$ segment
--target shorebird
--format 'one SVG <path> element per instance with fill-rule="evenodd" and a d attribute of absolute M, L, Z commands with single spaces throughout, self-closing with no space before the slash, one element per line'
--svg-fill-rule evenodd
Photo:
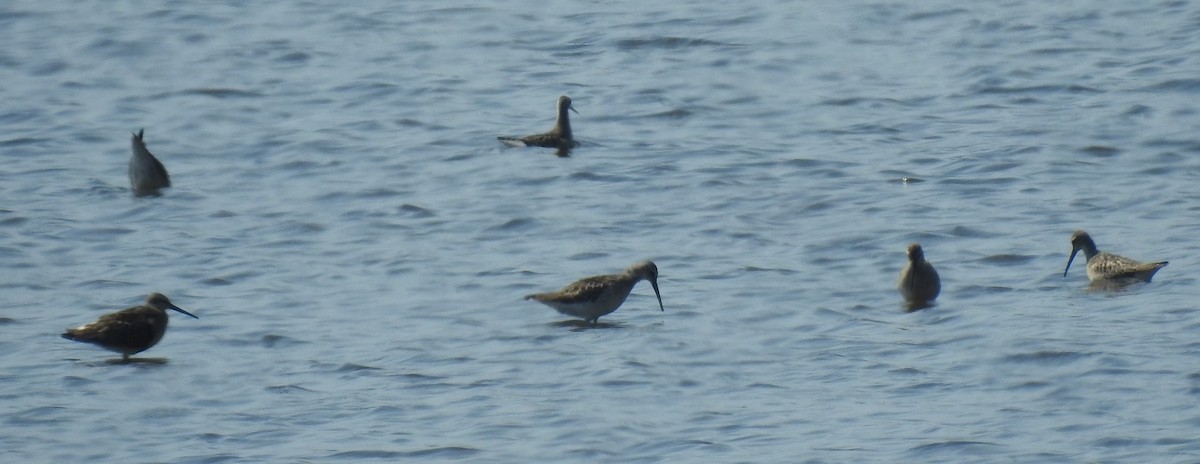
<path fill-rule="evenodd" d="M 168 316 L 165 310 L 169 308 L 195 318 L 196 316 L 171 303 L 168 298 L 160 293 L 154 293 L 148 296 L 144 304 L 101 316 L 98 321 L 68 330 L 61 335 L 65 339 L 93 344 L 123 355 L 123 361 L 128 362 L 131 355 L 147 350 L 160 341 L 166 330 L 168 322 Z"/>
<path fill-rule="evenodd" d="M 557 105 L 557 116 L 554 127 L 546 133 L 518 137 L 512 136 L 501 136 L 497 139 L 508 145 L 518 147 L 533 146 L 557 148 L 557 156 L 567 156 L 569 150 L 578 144 L 574 141 L 568 114 L 568 110 L 578 112 L 573 108 L 571 98 L 565 95 L 559 97 Z"/>
<path fill-rule="evenodd" d="M 128 169 L 131 187 L 135 196 L 151 196 L 158 195 L 161 188 L 170 187 L 170 178 L 163 164 L 149 152 L 145 145 L 143 138 L 144 128 L 132 136 L 132 155 L 130 159 Z"/>
<path fill-rule="evenodd" d="M 937 297 L 940 291 L 940 278 L 932 264 L 925 260 L 923 250 L 919 244 L 913 243 L 908 246 L 907 253 L 909 261 L 901 271 L 899 282 L 899 291 L 912 308 L 916 309 L 927 305 Z"/>
<path fill-rule="evenodd" d="M 1099 251 L 1090 235 L 1081 230 L 1076 230 L 1071 237 L 1072 250 L 1063 275 L 1065 277 L 1074 258 L 1081 249 L 1085 253 L 1087 274 L 1091 282 L 1116 281 L 1149 282 L 1156 272 L 1167 265 L 1167 261 L 1148 263 L 1143 263 L 1121 256 Z"/>
<path fill-rule="evenodd" d="M 564 314 L 581 318 L 595 325 L 600 317 L 612 313 L 624 302 L 635 285 L 642 280 L 648 280 L 652 285 L 660 306 L 660 311 L 665 311 L 657 283 L 658 273 L 656 265 L 650 261 L 643 261 L 633 265 L 621 274 L 602 275 L 584 278 L 568 285 L 559 291 L 527 295 L 525 299 L 533 299 L 549 306 Z"/>

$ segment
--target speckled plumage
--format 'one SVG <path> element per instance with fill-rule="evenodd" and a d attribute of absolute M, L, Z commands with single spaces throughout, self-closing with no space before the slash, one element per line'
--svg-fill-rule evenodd
<path fill-rule="evenodd" d="M 1167 265 L 1167 261 L 1147 263 L 1140 262 L 1121 256 L 1099 251 L 1090 235 L 1079 229 L 1071 236 L 1072 251 L 1063 274 L 1065 277 L 1074 258 L 1078 252 L 1082 250 L 1086 258 L 1086 271 L 1091 282 L 1112 281 L 1134 281 L 1149 282 L 1158 270 Z"/>
<path fill-rule="evenodd" d="M 160 189 L 171 186 L 170 178 L 163 164 L 149 152 L 145 145 L 143 138 L 144 129 L 134 134 L 131 141 L 132 151 L 128 170 L 131 188 L 135 196 L 151 196 L 158 195 Z"/>
<path fill-rule="evenodd" d="M 131 355 L 147 350 L 159 342 L 165 333 L 168 322 L 167 309 L 172 309 L 197 319 L 196 316 L 172 304 L 167 297 L 159 293 L 155 293 L 148 296 L 144 304 L 101 316 L 98 321 L 65 331 L 61 336 L 65 339 L 93 344 L 123 355 L 123 360 L 128 361 Z"/>
<path fill-rule="evenodd" d="M 556 148 L 558 156 L 566 156 L 571 148 L 574 148 L 577 144 L 574 140 L 569 118 L 568 110 L 574 111 L 571 98 L 565 95 L 559 97 L 557 105 L 557 116 L 554 127 L 549 132 L 521 137 L 505 136 L 497 137 L 500 141 L 508 145 L 521 147 L 526 146 L 532 146 Z"/>
<path fill-rule="evenodd" d="M 660 310 L 665 312 L 657 284 L 658 272 L 656 265 L 650 261 L 642 261 L 632 266 L 622 273 L 589 277 L 577 281 L 556 292 L 543 293 L 528 295 L 524 299 L 533 299 L 549 306 L 564 314 L 581 318 L 594 324 L 598 322 L 599 317 L 612 313 L 624 302 L 636 284 L 642 280 L 648 280 L 651 284 L 660 304 Z"/>
<path fill-rule="evenodd" d="M 917 306 L 925 305 L 933 301 L 940 292 L 940 277 L 932 264 L 925 260 L 923 250 L 919 244 L 913 243 L 907 248 L 908 262 L 901 271 L 898 288 L 901 294 L 910 305 Z"/>

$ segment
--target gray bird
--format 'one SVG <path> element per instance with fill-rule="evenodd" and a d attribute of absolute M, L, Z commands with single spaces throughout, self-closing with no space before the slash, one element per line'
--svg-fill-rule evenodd
<path fill-rule="evenodd" d="M 156 196 L 160 194 L 159 190 L 171 186 L 170 178 L 163 164 L 146 148 L 143 138 L 144 130 L 140 130 L 132 136 L 132 155 L 130 159 L 128 171 L 131 187 L 135 196 Z"/>
<path fill-rule="evenodd" d="M 597 323 L 600 317 L 611 313 L 621 306 L 637 283 L 647 279 L 651 284 L 660 305 L 660 311 L 664 311 L 657 282 L 658 272 L 656 265 L 650 261 L 643 261 L 633 265 L 621 274 L 602 275 L 584 278 L 568 285 L 559 291 L 529 295 L 524 298 L 538 301 L 551 307 L 564 314 L 581 318 L 593 324 Z"/>
<path fill-rule="evenodd" d="M 1168 261 L 1145 263 L 1098 250 L 1095 243 L 1088 233 L 1078 229 L 1071 236 L 1072 251 L 1065 269 L 1063 275 L 1065 277 L 1074 258 L 1078 252 L 1082 250 L 1086 258 L 1086 270 L 1090 281 L 1094 283 L 1103 282 L 1149 282 L 1156 272 L 1168 265 Z"/>
<path fill-rule="evenodd" d="M 569 117 L 568 110 L 578 112 L 573 108 L 571 98 L 565 95 L 559 97 L 557 105 L 557 116 L 554 127 L 546 133 L 531 135 L 522 137 L 512 136 L 501 136 L 497 139 L 510 146 L 522 147 L 531 146 L 557 148 L 556 155 L 561 156 L 567 156 L 570 150 L 578 145 L 573 138 Z"/>
<path fill-rule="evenodd" d="M 913 309 L 918 309 L 931 303 L 940 294 L 940 278 L 932 264 L 925 260 L 923 249 L 917 242 L 909 245 L 907 250 L 908 262 L 901 271 L 898 288 L 901 294 Z"/>

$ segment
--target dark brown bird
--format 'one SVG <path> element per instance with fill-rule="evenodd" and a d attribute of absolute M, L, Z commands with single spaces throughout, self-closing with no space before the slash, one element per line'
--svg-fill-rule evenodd
<path fill-rule="evenodd" d="M 907 250 L 908 262 L 901 272 L 899 282 L 899 291 L 905 299 L 914 308 L 927 305 L 935 299 L 940 292 L 940 278 L 932 264 L 925 260 L 923 249 L 916 243 L 912 243 Z"/>
<path fill-rule="evenodd" d="M 168 298 L 160 293 L 150 294 L 144 304 L 101 316 L 98 321 L 65 331 L 61 336 L 65 339 L 93 344 L 114 352 L 121 353 L 124 361 L 128 362 L 131 355 L 147 350 L 159 342 L 165 333 L 168 322 L 168 316 L 165 310 L 171 309 L 192 317 L 197 317 L 170 302 Z"/>

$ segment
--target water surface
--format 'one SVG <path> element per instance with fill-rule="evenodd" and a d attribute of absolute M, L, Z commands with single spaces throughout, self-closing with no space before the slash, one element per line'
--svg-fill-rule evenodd
<path fill-rule="evenodd" d="M 1011 2 L 963 6 L 959 3 L 781 2 L 721 6 L 710 2 L 503 3 L 448 7 L 439 2 L 238 4 L 55 3 L 14 1 L 0 7 L 0 282 L 1 448 L 12 462 L 893 462 L 1194 462 L 1200 459 L 1196 328 L 1200 181 L 1200 9 L 1188 2 Z M 163 342 L 140 356 L 161 361 L 113 365 L 114 354 L 57 338 L 60 331 L 138 302 L 158 290 L 201 319 L 175 318 Z M 521 296 L 558 288 L 579 277 L 618 271 L 643 258 L 658 262 L 665 313 L 644 284 L 596 330 L 563 323 L 566 318 Z M 1171 260 L 1153 283 L 1120 292 L 1089 292 L 1082 263 L 1062 277 L 1074 229 L 1088 229 L 1102 249 L 1145 260 Z M 906 314 L 894 286 L 909 242 L 920 242 L 944 279 L 936 307 Z M 548 150 L 505 148 L 494 138 L 549 129 L 558 95 L 574 98 L 574 130 L 584 145 L 562 160 Z M 132 198 L 126 176 L 130 132 L 140 129 L 176 185 L 159 198 Z"/>

